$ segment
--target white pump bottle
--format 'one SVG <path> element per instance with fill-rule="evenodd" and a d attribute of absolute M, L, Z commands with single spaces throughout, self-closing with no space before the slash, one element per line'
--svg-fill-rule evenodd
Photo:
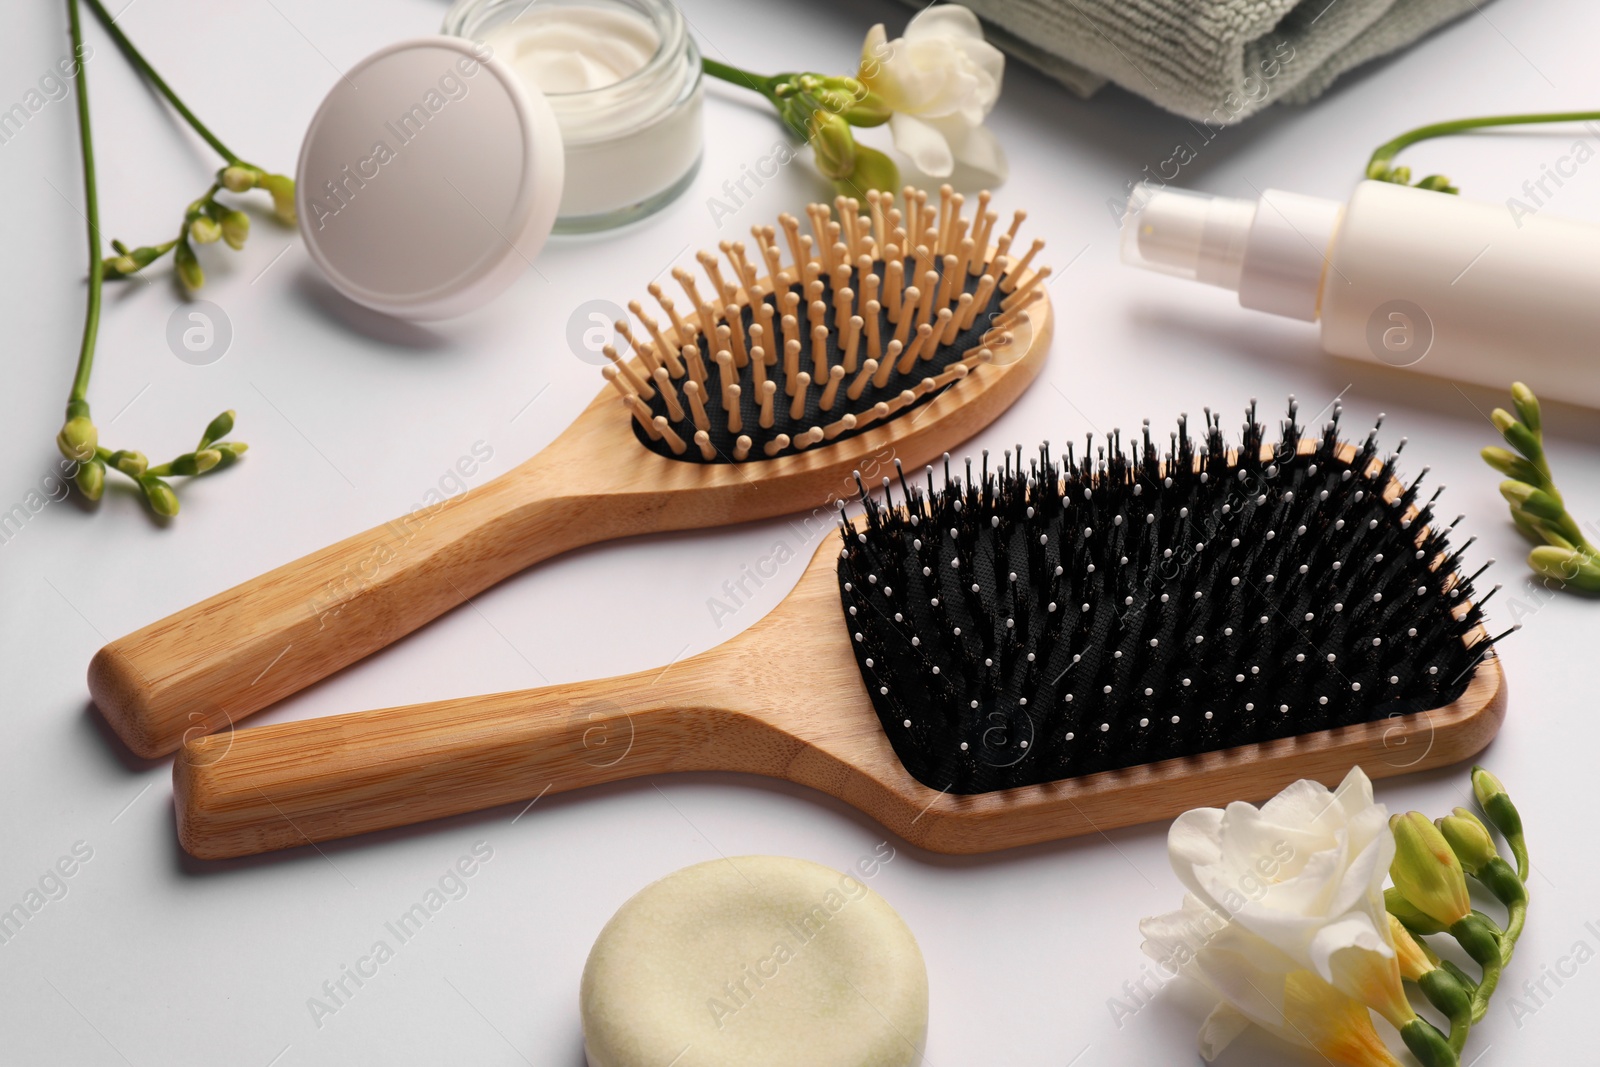
<path fill-rule="evenodd" d="M 1553 398 L 1600 409 L 1600 225 L 1540 214 L 1518 216 L 1504 208 L 1451 195 L 1375 181 L 1363 181 L 1347 204 L 1268 189 L 1256 203 L 1147 185 L 1136 188 L 1123 223 L 1122 254 L 1124 262 L 1236 290 L 1241 306 L 1320 323 L 1322 347 L 1330 353 L 1503 389 L 1516 379 Z"/>

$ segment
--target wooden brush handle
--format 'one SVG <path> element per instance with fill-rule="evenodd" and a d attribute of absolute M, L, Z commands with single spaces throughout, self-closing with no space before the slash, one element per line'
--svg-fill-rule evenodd
<path fill-rule="evenodd" d="M 618 678 L 364 712 L 213 734 L 189 742 L 174 764 L 174 789 L 180 840 L 188 853 L 208 859 L 249 855 L 457 814 L 611 781 L 667 771 L 719 769 L 772 773 L 801 746 L 749 715 L 705 702 L 726 689 L 714 669 L 695 668 L 714 657 L 712 653 L 668 668 Z"/>
<path fill-rule="evenodd" d="M 631 532 L 639 509 L 617 495 L 582 493 L 566 489 L 566 473 L 545 453 L 491 483 L 298 559 L 104 646 L 89 665 L 89 686 L 95 702 L 130 748 L 150 759 L 177 750 L 185 741 L 229 725 L 383 647 L 509 575 L 570 548 Z"/>

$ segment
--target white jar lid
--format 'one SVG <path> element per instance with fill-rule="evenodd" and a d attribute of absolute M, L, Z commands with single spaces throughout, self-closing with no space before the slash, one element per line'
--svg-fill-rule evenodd
<path fill-rule="evenodd" d="M 565 156 L 559 127 L 544 95 L 518 78 L 476 42 L 438 35 L 405 41 L 386 47 L 356 64 L 335 83 L 309 124 L 295 176 L 299 227 L 312 257 L 333 286 L 352 301 L 385 313 L 417 321 L 460 315 L 489 301 L 528 268 L 553 228 L 562 193 Z"/>

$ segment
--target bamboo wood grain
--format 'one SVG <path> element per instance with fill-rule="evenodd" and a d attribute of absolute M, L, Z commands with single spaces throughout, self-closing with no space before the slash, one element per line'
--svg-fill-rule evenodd
<path fill-rule="evenodd" d="M 616 780 L 677 771 L 740 771 L 808 785 L 857 807 L 912 844 L 946 853 L 984 852 L 1171 817 L 1192 807 L 1267 797 L 1302 776 L 1334 784 L 1356 763 L 1375 778 L 1462 761 L 1486 746 L 1504 718 L 1505 696 L 1499 658 L 1484 659 L 1460 700 L 1437 710 L 1052 783 L 971 796 L 945 794 L 911 779 L 892 750 L 861 681 L 839 605 L 835 568 L 839 542 L 830 536 L 785 601 L 748 631 L 707 652 L 667 667 L 617 678 L 342 715 L 212 735 L 189 742 L 173 766 L 179 839 L 188 852 L 205 860 L 241 856 L 424 821 Z"/>
<path fill-rule="evenodd" d="M 186 741 L 232 724 L 378 650 L 515 572 L 573 548 L 632 534 L 732 524 L 827 505 L 853 491 L 852 471 L 896 457 L 911 468 L 930 462 L 996 419 L 1036 377 L 1045 359 L 1054 323 L 1045 298 L 1031 305 L 1004 354 L 918 408 L 856 436 L 796 454 L 744 464 L 683 462 L 655 454 L 635 440 L 628 413 L 607 387 L 550 446 L 510 472 L 444 503 L 341 541 L 137 630 L 101 648 L 89 665 L 88 685 L 96 705 L 130 749 L 149 759 L 175 751 Z"/>

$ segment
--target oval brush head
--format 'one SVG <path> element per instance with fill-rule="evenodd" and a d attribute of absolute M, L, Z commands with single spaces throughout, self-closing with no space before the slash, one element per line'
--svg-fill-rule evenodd
<path fill-rule="evenodd" d="M 952 477 L 947 458 L 943 488 L 903 486 L 903 507 L 869 500 L 861 522 L 846 519 L 838 574 L 846 619 L 862 675 L 883 728 L 909 773 L 932 788 L 965 794 L 1035 784 L 1440 707 L 1458 698 L 1493 641 L 1478 631 L 1483 601 L 1471 603 L 1473 579 L 1460 572 L 1461 551 L 1447 550 L 1449 528 L 1432 526 L 1432 499 L 1418 503 L 1418 481 L 1403 487 L 1394 477 L 1395 455 L 1379 459 L 1375 430 L 1358 446 L 1339 442 L 1337 409 L 1319 437 L 1302 441 L 1293 400 L 1277 446 L 1267 446 L 1252 403 L 1241 443 L 1231 450 L 1208 409 L 1204 437 L 1197 441 L 1181 419 L 1164 457 L 1149 436 L 1125 453 L 1118 433 L 1057 465 L 1046 445 L 1024 470 L 1021 447 L 992 472 L 986 452 L 979 470 Z"/>
<path fill-rule="evenodd" d="M 686 311 L 656 283 L 648 288 L 662 311 L 658 321 L 636 301 L 629 306 L 640 327 L 618 321 L 617 332 L 634 350 L 646 374 L 627 364 L 613 346 L 604 349 L 612 364 L 603 370 L 633 414 L 635 435 L 646 447 L 664 456 L 694 462 L 743 462 L 775 457 L 851 436 L 878 422 L 902 416 L 989 360 L 1004 361 L 1027 304 L 1042 297 L 1048 267 L 1028 272 L 1042 240 L 1018 258 L 1009 254 L 1026 213 L 1019 211 L 991 246 L 999 216 L 981 193 L 973 217 L 963 214 L 964 198 L 944 185 L 936 201 L 907 186 L 898 205 L 891 193 L 868 192 L 866 206 L 851 197 L 808 206 L 809 233 L 793 215 L 780 215 L 780 227 L 751 227 L 766 282 L 741 241 L 720 244 L 726 263 L 708 251 L 699 252 L 703 282 L 681 268 L 674 270 Z M 791 265 L 784 267 L 782 240 Z"/>

